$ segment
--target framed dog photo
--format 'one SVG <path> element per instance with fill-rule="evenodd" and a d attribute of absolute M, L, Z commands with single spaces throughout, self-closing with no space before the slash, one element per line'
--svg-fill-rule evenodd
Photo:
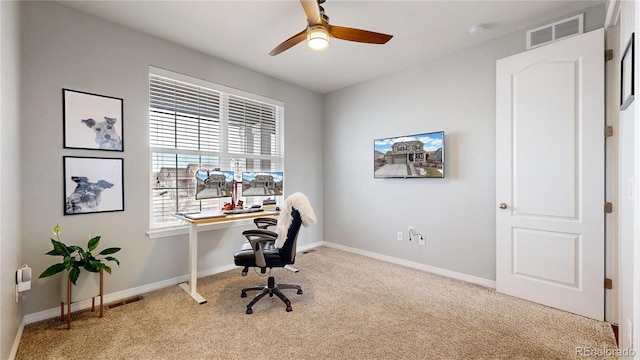
<path fill-rule="evenodd" d="M 107 158 L 63 156 L 64 176 L 64 215 L 71 215 L 106 212 L 124 211 L 123 158 Z"/>
<path fill-rule="evenodd" d="M 123 99 L 119 98 L 67 89 L 63 89 L 63 119 L 64 135 L 63 148 L 88 149 L 110 151 L 123 151 Z"/>
<path fill-rule="evenodd" d="M 634 67 L 635 49 L 634 41 L 635 33 L 632 33 L 630 39 L 627 44 L 621 59 L 621 78 L 620 101 L 620 110 L 624 110 L 634 101 Z"/>

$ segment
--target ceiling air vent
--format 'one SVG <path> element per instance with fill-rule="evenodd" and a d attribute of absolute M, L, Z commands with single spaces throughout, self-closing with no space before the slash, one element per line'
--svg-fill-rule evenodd
<path fill-rule="evenodd" d="M 583 24 L 584 14 L 580 14 L 575 16 L 549 24 L 527 31 L 527 50 L 551 43 L 568 37 L 584 33 L 584 28 Z"/>

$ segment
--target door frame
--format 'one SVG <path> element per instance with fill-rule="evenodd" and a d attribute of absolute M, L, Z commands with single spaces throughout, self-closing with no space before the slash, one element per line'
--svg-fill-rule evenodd
<path fill-rule="evenodd" d="M 620 34 L 620 29 L 616 18 L 615 23 L 605 27 L 605 49 L 613 49 L 613 59 L 605 61 L 605 125 L 613 127 L 613 135 L 605 140 L 605 200 L 614 204 L 612 213 L 606 215 L 605 220 L 605 276 L 613 281 L 613 288 L 605 291 L 605 321 L 614 324 L 619 324 L 619 268 L 618 219 L 619 215 L 617 203 L 619 204 L 618 198 L 619 146 L 619 114 L 620 54 L 617 50 Z"/>

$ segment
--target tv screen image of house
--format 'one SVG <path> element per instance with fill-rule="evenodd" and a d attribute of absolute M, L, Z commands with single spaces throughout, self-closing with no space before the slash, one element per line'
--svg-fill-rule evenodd
<path fill-rule="evenodd" d="M 234 181 L 234 171 L 224 171 L 204 169 L 197 170 L 195 175 L 196 179 L 196 193 L 195 198 L 198 200 L 215 198 L 228 197 L 232 196 Z"/>
<path fill-rule="evenodd" d="M 275 196 L 283 194 L 283 172 L 242 172 L 242 196 Z"/>
<path fill-rule="evenodd" d="M 444 159 L 444 131 L 433 132 L 403 136 L 378 139 L 374 140 L 374 178 L 443 178 L 445 162 Z"/>

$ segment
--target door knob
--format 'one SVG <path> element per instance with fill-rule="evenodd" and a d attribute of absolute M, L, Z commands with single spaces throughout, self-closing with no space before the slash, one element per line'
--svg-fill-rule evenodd
<path fill-rule="evenodd" d="M 505 203 L 500 203 L 499 208 L 502 209 L 507 209 L 507 204 Z"/>

